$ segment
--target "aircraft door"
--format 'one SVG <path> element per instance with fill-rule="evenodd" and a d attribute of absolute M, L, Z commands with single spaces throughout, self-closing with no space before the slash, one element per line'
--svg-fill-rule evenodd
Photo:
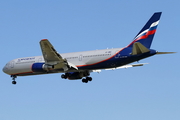
<path fill-rule="evenodd" d="M 82 61 L 82 55 L 79 55 L 79 61 Z"/>

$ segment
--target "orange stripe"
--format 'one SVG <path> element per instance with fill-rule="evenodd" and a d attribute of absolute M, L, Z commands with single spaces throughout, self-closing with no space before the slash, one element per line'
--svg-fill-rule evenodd
<path fill-rule="evenodd" d="M 21 73 L 11 74 L 9 75 L 14 75 L 23 74 L 30 73 L 34 73 L 32 71 L 30 72 L 25 72 Z"/>

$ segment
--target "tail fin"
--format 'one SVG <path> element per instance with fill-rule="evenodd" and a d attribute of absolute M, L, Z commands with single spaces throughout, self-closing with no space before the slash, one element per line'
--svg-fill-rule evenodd
<path fill-rule="evenodd" d="M 154 13 L 153 15 L 141 30 L 135 37 L 134 40 L 126 47 L 133 47 L 133 45 L 135 42 L 139 42 L 147 48 L 150 48 L 152 41 L 158 25 L 160 17 L 162 13 L 163 12 L 156 12 L 158 13 Z"/>

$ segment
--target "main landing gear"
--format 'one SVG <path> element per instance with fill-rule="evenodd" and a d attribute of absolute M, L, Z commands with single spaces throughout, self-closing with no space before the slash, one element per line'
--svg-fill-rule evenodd
<path fill-rule="evenodd" d="M 85 77 L 87 78 L 83 78 L 82 81 L 84 83 L 88 83 L 88 81 L 92 81 L 92 77 Z"/>
<path fill-rule="evenodd" d="M 14 84 L 18 83 L 14 80 L 18 77 L 15 75 L 11 75 L 12 81 L 13 79 L 12 84 L 16 85 Z"/>
<path fill-rule="evenodd" d="M 67 79 L 67 75 L 66 74 L 62 74 L 61 77 L 63 79 Z"/>
<path fill-rule="evenodd" d="M 62 79 L 66 79 L 69 78 L 67 79 L 72 80 L 81 79 L 83 77 L 72 79 L 68 77 L 68 74 L 62 74 L 61 77 Z M 82 79 L 83 84 L 84 83 L 89 83 L 87 82 L 92 81 L 92 77 L 86 77 Z"/>

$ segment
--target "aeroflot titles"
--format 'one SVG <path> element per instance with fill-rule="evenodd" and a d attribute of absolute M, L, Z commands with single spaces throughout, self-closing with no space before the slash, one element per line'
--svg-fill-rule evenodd
<path fill-rule="evenodd" d="M 32 58 L 24 58 L 18 59 L 18 62 L 25 60 L 34 60 L 36 58 L 34 57 Z"/>

